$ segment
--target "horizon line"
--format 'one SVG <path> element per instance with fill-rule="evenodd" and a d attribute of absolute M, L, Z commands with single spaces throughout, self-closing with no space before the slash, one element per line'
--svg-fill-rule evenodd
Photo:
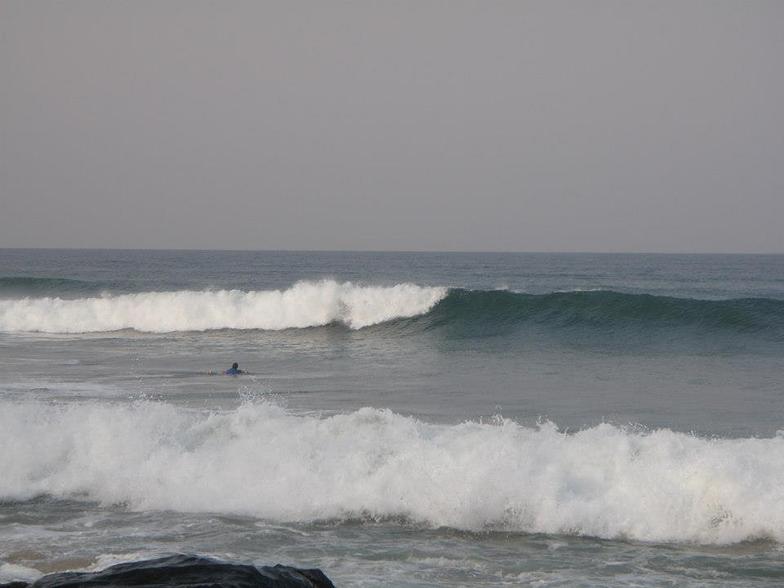
<path fill-rule="evenodd" d="M 455 250 L 381 249 L 253 249 L 243 248 L 203 248 L 181 247 L 168 248 L 150 247 L 76 247 L 72 246 L 60 247 L 12 247 L 0 246 L 0 250 L 60 251 L 64 250 L 77 251 L 139 251 L 162 252 L 230 252 L 285 253 L 379 253 L 402 254 L 557 254 L 580 255 L 698 255 L 702 256 L 715 255 L 748 255 L 771 256 L 784 255 L 784 251 L 780 252 L 677 251 L 585 251 L 563 250 Z"/>

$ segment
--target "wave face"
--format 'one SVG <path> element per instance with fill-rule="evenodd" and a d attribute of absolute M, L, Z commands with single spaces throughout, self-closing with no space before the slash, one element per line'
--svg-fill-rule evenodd
<path fill-rule="evenodd" d="M 340 323 L 355 329 L 399 318 L 409 317 L 427 312 L 447 294 L 446 289 L 421 287 L 413 284 L 400 284 L 390 287 L 359 286 L 346 282 L 323 281 L 319 282 L 300 282 L 286 290 L 248 292 L 236 290 L 201 291 L 150 292 L 72 299 L 49 297 L 0 300 L 0 330 L 7 332 L 84 333 L 133 329 L 146 332 L 200 331 L 212 329 L 253 329 L 276 330 L 321 326 L 333 323 Z"/>
<path fill-rule="evenodd" d="M 486 424 L 432 425 L 383 410 L 367 409 L 327 418 L 294 415 L 271 403 L 244 404 L 233 412 L 206 414 L 157 403 L 114 406 L 91 404 L 50 405 L 3 402 L 0 416 L 0 500 L 24 500 L 39 495 L 123 504 L 133 509 L 247 514 L 275 521 L 300 521 L 360 519 L 401 519 L 420 524 L 476 531 L 493 530 L 533 533 L 570 534 L 631 540 L 723 544 L 761 538 L 784 542 L 784 438 L 706 439 L 667 430 L 633 431 L 606 424 L 566 435 L 549 422 L 533 429 L 502 418 Z"/>
<path fill-rule="evenodd" d="M 2 276 L 0 280 L 0 297 L 19 296 L 32 296 L 53 295 L 53 296 L 78 293 L 94 293 L 100 291 L 100 284 L 79 280 L 64 278 L 13 276 Z"/>
<path fill-rule="evenodd" d="M 427 316 L 428 326 L 460 325 L 488 333 L 501 332 L 520 326 L 543 326 L 549 328 L 578 328 L 624 330 L 639 328 L 695 328 L 743 333 L 767 333 L 784 340 L 784 300 L 757 298 L 722 300 L 707 300 L 624 293 L 603 290 L 562 292 L 535 295 L 500 290 L 494 291 L 474 291 L 455 289 Z"/>

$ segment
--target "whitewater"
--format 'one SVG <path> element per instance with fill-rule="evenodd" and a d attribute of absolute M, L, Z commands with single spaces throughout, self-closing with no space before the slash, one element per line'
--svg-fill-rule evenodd
<path fill-rule="evenodd" d="M 405 284 L 388 287 L 361 286 L 327 280 L 319 282 L 298 282 L 286 290 L 252 291 L 248 292 L 236 290 L 153 292 L 71 299 L 51 297 L 0 300 L 0 330 L 10 332 L 84 333 L 132 329 L 145 332 L 199 331 L 213 329 L 253 329 L 276 330 L 312 327 L 338 323 L 356 329 L 399 318 L 409 317 L 426 312 L 446 295 L 446 289 Z"/>
<path fill-rule="evenodd" d="M 244 514 L 280 522 L 309 522 L 327 519 L 389 519 L 400 517 L 421 524 L 465 530 L 585 535 L 612 539 L 720 544 L 762 539 L 784 540 L 784 434 L 768 439 L 707 439 L 668 430 L 640 431 L 605 424 L 567 434 L 548 421 L 532 428 L 501 418 L 442 427 L 383 410 L 367 408 L 326 418 L 296 416 L 269 402 L 246 403 L 231 412 L 202 414 L 165 404 L 142 402 L 130 406 L 2 404 L 0 443 L 6 450 L 0 457 L 0 500 L 24 500 L 40 495 L 128 505 L 129 509 Z"/>

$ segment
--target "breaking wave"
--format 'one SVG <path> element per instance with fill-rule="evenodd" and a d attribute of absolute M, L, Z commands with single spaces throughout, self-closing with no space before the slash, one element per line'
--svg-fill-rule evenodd
<path fill-rule="evenodd" d="M 470 290 L 402 284 L 391 286 L 369 286 L 328 280 L 316 282 L 301 281 L 287 289 L 258 291 L 224 290 L 149 292 L 98 295 L 71 299 L 55 296 L 0 299 L 0 332 L 86 333 L 132 329 L 145 332 L 200 331 L 218 329 L 244 329 L 277 330 L 341 324 L 353 330 L 373 326 L 385 333 L 385 323 L 394 323 L 395 334 L 442 329 L 450 336 L 465 337 L 504 334 L 516 331 L 567 330 L 579 329 L 586 332 L 620 334 L 692 330 L 747 335 L 773 341 L 784 341 L 784 300 L 761 298 L 709 300 L 626 293 L 603 290 L 529 294 L 500 290 Z"/>
<path fill-rule="evenodd" d="M 126 505 L 132 509 L 245 514 L 275 521 L 391 519 L 474 531 L 497 530 L 531 533 L 569 534 L 634 540 L 723 544 L 762 538 L 784 542 L 784 438 L 707 439 L 666 429 L 649 431 L 631 430 L 605 424 L 566 435 L 549 422 L 530 428 L 500 417 L 489 423 L 431 424 L 383 410 L 367 408 L 331 417 L 298 416 L 270 403 L 247 403 L 233 411 L 207 414 L 160 403 L 113 405 L 86 403 L 63 405 L 2 402 L 0 425 L 0 501 L 25 500 L 40 495 Z"/>
<path fill-rule="evenodd" d="M 332 281 L 300 282 L 285 290 L 253 291 L 228 290 L 210 291 L 145 292 L 74 299 L 47 297 L 0 300 L 0 331 L 9 332 L 85 333 L 133 329 L 146 332 L 198 331 L 213 329 L 253 329 L 276 330 L 321 326 L 337 322 L 356 329 L 398 318 L 409 317 L 427 312 L 446 295 L 447 289 L 422 287 L 411 284 L 400 284 L 389 287 L 362 286 Z"/>

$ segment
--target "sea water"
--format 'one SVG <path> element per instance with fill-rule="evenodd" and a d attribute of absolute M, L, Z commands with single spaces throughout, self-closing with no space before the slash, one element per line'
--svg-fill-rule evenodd
<path fill-rule="evenodd" d="M 784 256 L 0 250 L 0 580 L 32 579 L 52 570 L 89 569 L 164 553 L 193 552 L 261 564 L 279 563 L 322 568 L 338 586 L 779 586 L 784 578 Z M 218 375 L 236 360 L 247 373 L 238 377 Z"/>

